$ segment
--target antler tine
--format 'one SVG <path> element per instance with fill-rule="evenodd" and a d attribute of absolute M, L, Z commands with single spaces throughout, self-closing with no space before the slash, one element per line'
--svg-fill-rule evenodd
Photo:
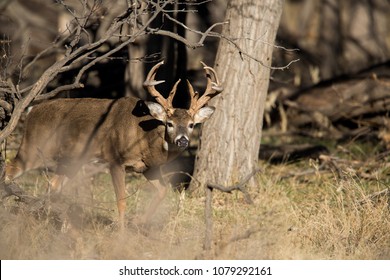
<path fill-rule="evenodd" d="M 194 90 L 191 84 L 188 79 L 186 80 L 189 92 L 190 93 L 191 103 L 192 105 L 198 98 L 198 93 L 195 91 Z"/>
<path fill-rule="evenodd" d="M 167 103 L 167 105 L 171 108 L 173 108 L 173 100 L 176 93 L 177 87 L 181 80 L 180 78 L 174 85 L 170 93 L 169 94 L 168 98 L 166 99 Z"/>
<path fill-rule="evenodd" d="M 210 82 L 211 87 L 211 89 L 212 89 L 219 93 L 223 91 L 223 87 L 220 83 L 217 75 L 214 69 L 213 68 L 206 65 L 202 62 L 201 62 L 204 66 L 204 68 L 209 76 L 210 74 L 211 73 L 206 71 L 212 71 L 210 72 L 214 74 L 213 75 L 215 80 L 215 82 Z M 208 80 L 210 81 L 210 79 Z"/>
<path fill-rule="evenodd" d="M 149 72 L 143 84 L 143 85 L 148 91 L 156 100 L 157 102 L 165 108 L 168 108 L 168 103 L 166 99 L 159 93 L 155 87 L 155 86 L 164 82 L 166 82 L 164 80 L 160 81 L 156 81 L 155 78 L 158 69 L 163 63 L 164 65 L 164 61 L 162 61 L 153 66 L 152 68 Z"/>
<path fill-rule="evenodd" d="M 195 114 L 197 110 L 196 107 L 197 101 L 199 97 L 199 96 L 198 92 L 196 92 L 191 84 L 187 78 L 187 84 L 190 96 L 190 106 L 189 111 L 191 115 L 193 115 Z"/>
<path fill-rule="evenodd" d="M 203 62 L 201 61 L 202 66 L 203 64 L 203 69 L 205 70 L 207 78 L 207 85 L 205 91 L 201 97 L 193 98 L 191 98 L 191 105 L 190 110 L 194 113 L 196 112 L 206 104 L 209 100 L 223 91 L 223 88 L 219 81 L 218 77 L 214 69 L 208 66 Z M 215 80 L 215 82 L 212 81 L 211 76 L 211 72 Z"/>
<path fill-rule="evenodd" d="M 208 80 L 207 88 L 206 89 L 205 93 L 206 93 L 212 89 L 219 93 L 223 91 L 223 88 L 214 69 L 213 68 L 208 66 L 203 62 L 201 60 L 201 64 L 202 64 L 207 76 Z M 210 72 L 213 74 L 215 81 L 216 82 L 212 82 Z"/>

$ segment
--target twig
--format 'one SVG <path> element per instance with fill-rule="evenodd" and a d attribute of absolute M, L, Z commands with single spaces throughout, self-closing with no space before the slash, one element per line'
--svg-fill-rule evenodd
<path fill-rule="evenodd" d="M 241 241 L 242 240 L 249 239 L 252 235 L 257 233 L 261 230 L 260 226 L 256 225 L 249 228 L 243 233 L 238 234 L 232 237 L 228 240 L 221 243 L 216 251 L 216 255 L 218 255 L 229 245 L 235 242 Z"/>
<path fill-rule="evenodd" d="M 232 39 L 223 35 L 224 34 L 220 34 L 220 37 L 226 40 L 234 46 L 238 51 L 240 55 L 247 57 L 252 60 L 262 65 L 262 66 L 272 70 L 284 70 L 289 68 L 292 64 L 297 62 L 301 60 L 299 59 L 295 59 L 290 61 L 287 65 L 283 66 L 269 66 L 263 63 L 262 61 L 255 57 L 251 55 L 245 51 Z"/>
<path fill-rule="evenodd" d="M 217 184 L 207 183 L 206 188 L 205 214 L 205 238 L 203 247 L 205 251 L 210 251 L 212 243 L 213 229 L 213 221 L 212 214 L 213 210 L 212 203 L 213 193 L 213 189 L 217 189 L 224 192 L 230 193 L 234 190 L 239 190 L 244 193 L 245 199 L 248 204 L 254 204 L 248 192 L 244 187 L 247 182 L 257 173 L 261 170 L 259 169 L 254 169 L 251 173 L 244 177 L 244 179 L 239 183 L 235 185 L 227 187 L 222 186 Z"/>
<path fill-rule="evenodd" d="M 34 57 L 28 64 L 26 64 L 23 70 L 22 75 L 25 76 L 28 72 L 31 67 L 41 58 L 44 58 L 45 55 L 50 54 L 50 51 L 54 51 L 53 52 L 57 51 L 56 49 L 64 44 L 74 32 L 74 30 L 73 30 L 67 34 L 68 35 L 62 37 L 58 36 L 52 44 L 52 45 L 42 51 L 36 55 Z"/>
<path fill-rule="evenodd" d="M 226 187 L 223 186 L 218 184 L 208 183 L 207 182 L 207 187 L 211 189 L 217 189 L 223 192 L 231 193 L 233 190 L 237 190 L 241 191 L 244 195 L 247 203 L 249 204 L 253 204 L 253 202 L 249 194 L 245 188 L 246 183 L 257 173 L 262 170 L 258 169 L 254 169 L 250 174 L 246 175 L 242 181 L 235 185 Z"/>
<path fill-rule="evenodd" d="M 48 84 L 50 82 L 55 78 L 68 63 L 72 64 L 75 59 L 85 55 L 85 53 L 92 49 L 95 49 L 111 38 L 111 37 L 120 26 L 126 23 L 126 15 L 129 15 L 127 10 L 115 19 L 102 38 L 94 43 L 82 46 L 76 49 L 68 48 L 64 57 L 50 66 L 32 86 L 30 92 L 15 104 L 14 110 L 7 125 L 0 133 L 0 142 L 4 141 L 12 132 L 15 128 L 19 120 L 21 115 L 24 111 L 31 103 L 35 99 L 39 100 L 37 97 L 44 91 Z M 140 30 L 136 33 L 136 36 L 144 32 L 147 27 L 170 1 L 166 1 L 161 6 L 157 6 L 155 15 L 151 16 L 144 28 Z M 77 81 L 71 85 L 63 86 L 61 89 L 76 87 L 81 85 Z M 70 43 L 71 46 L 76 45 L 80 37 L 76 35 Z M 94 61 L 84 67 L 90 67 L 99 60 Z M 124 44 L 120 44 L 121 48 L 125 46 Z M 113 52 L 108 52 L 108 56 Z M 135 40 L 134 36 L 133 40 Z"/>
<path fill-rule="evenodd" d="M 390 188 L 387 188 L 383 190 L 378 192 L 373 193 L 369 195 L 363 199 L 362 199 L 357 202 L 359 205 L 363 205 L 367 203 L 369 201 L 374 202 L 379 200 L 379 198 L 383 197 L 388 196 L 389 201 L 390 199 Z M 389 202 L 390 204 L 390 201 Z"/>
<path fill-rule="evenodd" d="M 323 162 L 322 164 L 317 167 L 319 168 L 312 168 L 299 172 L 288 172 L 288 174 L 284 175 L 283 174 L 280 178 L 281 180 L 293 177 L 300 177 L 310 175 L 316 175 L 316 174 L 329 172 L 331 171 L 326 170 L 325 167 L 326 166 Z"/>
<path fill-rule="evenodd" d="M 35 100 L 37 101 L 54 97 L 60 92 L 73 89 L 80 88 L 84 86 L 80 81 L 83 74 L 90 68 L 101 61 L 107 58 L 111 55 L 122 49 L 131 43 L 133 43 L 136 39 L 138 37 L 146 34 L 145 31 L 155 18 L 163 9 L 168 2 L 165 2 L 164 5 L 158 7 L 155 14 L 149 18 L 148 22 L 139 30 L 124 42 L 102 55 L 94 59 L 87 64 L 81 68 L 74 80 L 73 83 L 61 86 L 53 90 L 42 96 L 38 96 Z M 107 31 L 104 37 L 98 41 L 92 44 L 87 45 L 78 49 L 79 53 L 86 50 L 88 51 L 76 58 L 72 63 L 76 63 L 87 57 L 92 53 L 100 46 L 110 38 L 114 33 L 121 25 L 119 24 L 114 28 L 110 27 L 111 32 Z M 121 22 L 124 23 L 128 12 L 125 12 L 124 15 L 121 15 L 116 18 L 117 22 Z M 64 72 L 70 70 L 70 66 L 60 68 L 59 72 Z"/>
<path fill-rule="evenodd" d="M 206 186 L 206 190 L 205 211 L 205 238 L 203 248 L 206 251 L 210 251 L 212 243 L 213 231 L 213 221 L 212 214 L 213 210 L 212 206 L 213 192 L 213 188 L 207 187 Z"/>
<path fill-rule="evenodd" d="M 189 28 L 188 26 L 183 23 L 172 17 L 168 14 L 165 14 L 165 18 L 166 17 L 176 24 L 181 26 L 185 29 L 196 34 L 202 35 L 201 36 L 200 40 L 196 43 L 195 43 L 192 45 L 199 46 L 203 46 L 204 41 L 210 34 L 214 35 L 216 34 L 221 35 L 218 33 L 211 32 L 215 27 L 223 25 L 228 23 L 228 21 L 223 22 L 219 22 L 215 23 L 208 28 L 205 32 L 203 32 Z"/>
<path fill-rule="evenodd" d="M 35 205 L 36 201 L 37 202 L 42 200 L 38 198 L 37 197 L 25 194 L 25 192 L 17 185 L 13 183 L 7 184 L 6 185 L 3 181 L 2 183 L 4 184 L 1 189 L 3 193 L 1 198 L 3 201 L 3 199 L 8 197 L 13 196 L 17 197 L 18 201 L 22 202 L 28 205 L 33 204 Z"/>
<path fill-rule="evenodd" d="M 1 107 L 5 110 L 7 114 L 10 114 L 12 111 L 12 105 L 8 103 L 8 102 L 4 100 L 0 100 L 0 107 Z"/>

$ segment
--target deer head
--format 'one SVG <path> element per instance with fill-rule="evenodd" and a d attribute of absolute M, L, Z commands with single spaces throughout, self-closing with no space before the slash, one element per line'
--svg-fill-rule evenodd
<path fill-rule="evenodd" d="M 166 150 L 171 150 L 172 148 L 182 150 L 188 147 L 190 138 L 195 125 L 202 123 L 209 118 L 214 112 L 215 108 L 211 106 L 205 106 L 209 100 L 221 92 L 223 89 L 213 68 L 209 67 L 202 62 L 201 62 L 206 73 L 207 81 L 206 91 L 200 96 L 193 88 L 189 81 L 187 80 L 188 89 L 190 94 L 191 100 L 189 109 L 174 108 L 172 104 L 180 79 L 175 83 L 167 98 L 165 98 L 156 90 L 155 86 L 165 81 L 156 81 L 155 76 L 159 67 L 163 64 L 163 61 L 154 66 L 149 72 L 145 81 L 144 86 L 153 97 L 155 98 L 156 102 L 145 102 L 151 114 L 154 118 L 163 122 L 166 128 L 165 140 L 166 142 L 165 146 Z"/>

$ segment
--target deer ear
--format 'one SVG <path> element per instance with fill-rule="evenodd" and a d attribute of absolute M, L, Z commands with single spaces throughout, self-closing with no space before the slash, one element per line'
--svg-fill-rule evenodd
<path fill-rule="evenodd" d="M 211 117 L 215 110 L 215 107 L 207 106 L 204 107 L 198 110 L 194 117 L 194 122 L 195 124 L 199 123 L 203 123 L 206 120 Z"/>
<path fill-rule="evenodd" d="M 149 111 L 152 117 L 165 123 L 166 121 L 167 115 L 165 110 L 160 104 L 153 102 L 148 102 L 146 101 L 145 103 L 149 109 Z"/>

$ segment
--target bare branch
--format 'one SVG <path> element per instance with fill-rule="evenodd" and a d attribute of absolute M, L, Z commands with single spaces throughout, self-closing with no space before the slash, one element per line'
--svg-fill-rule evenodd
<path fill-rule="evenodd" d="M 12 111 L 12 105 L 7 102 L 3 100 L 0 100 L 0 107 L 2 107 L 6 112 L 7 113 L 11 113 Z"/>
<path fill-rule="evenodd" d="M 51 98 L 55 96 L 60 92 L 73 89 L 80 88 L 84 86 L 80 81 L 83 74 L 90 68 L 101 61 L 125 47 L 136 40 L 140 36 L 145 34 L 145 30 L 158 15 L 156 12 L 148 21 L 144 26 L 128 39 L 106 53 L 96 58 L 81 68 L 75 79 L 73 83 L 59 87 L 46 94 L 35 98 L 37 101 L 46 99 Z M 113 29 L 113 32 L 108 34 L 98 41 L 99 44 L 96 43 L 85 46 L 92 48 L 92 51 L 86 52 L 71 63 L 73 64 L 80 61 L 94 52 L 96 48 L 105 42 L 117 29 Z M 71 67 L 71 66 L 62 67 L 59 71 L 60 72 L 68 71 Z M 159 6 L 159 10 L 162 10 L 164 6 Z M 121 18 L 120 16 L 116 18 Z M 93 48 L 90 46 L 94 46 Z"/>
<path fill-rule="evenodd" d="M 238 44 L 239 43 L 234 42 L 234 39 L 230 38 L 227 37 L 222 34 L 220 34 L 220 37 L 226 40 L 234 46 L 238 51 L 241 56 L 243 56 L 247 57 L 252 60 L 259 63 L 260 64 L 265 67 L 272 70 L 285 70 L 289 68 L 292 64 L 297 62 L 301 59 L 295 59 L 289 62 L 287 65 L 283 66 L 268 66 L 262 62 L 262 61 L 255 57 L 251 55 L 247 52 L 243 50 L 242 49 Z M 268 42 L 267 44 L 273 47 L 282 48 L 282 47 L 269 44 Z M 292 51 L 295 49 L 288 49 L 288 51 Z"/>
<path fill-rule="evenodd" d="M 37 96 L 34 100 L 38 101 L 54 97 L 55 96 L 59 93 L 63 91 L 70 90 L 78 88 L 82 88 L 85 86 L 80 81 L 84 73 L 93 66 L 100 62 L 101 61 L 107 58 L 114 53 L 123 48 L 129 44 L 134 41 L 134 38 L 130 38 L 124 42 L 111 50 L 108 52 L 96 58 L 81 68 L 72 84 L 65 85 L 58 87 L 55 89 L 43 95 Z M 85 54 L 81 57 L 83 58 L 87 57 L 91 52 L 89 52 Z M 63 72 L 64 70 L 64 66 L 63 68 L 59 70 L 59 72 Z M 66 67 L 66 71 L 70 69 L 70 67 Z"/>
<path fill-rule="evenodd" d="M 73 33 L 73 31 L 66 36 L 62 37 L 58 37 L 53 44 L 49 47 L 45 49 L 39 53 L 27 64 L 25 66 L 23 70 L 22 75 L 25 76 L 29 70 L 39 59 L 44 58 L 44 56 L 49 54 L 52 52 L 58 52 L 57 48 L 62 45 Z M 60 40 L 58 39 L 61 38 Z"/>
<path fill-rule="evenodd" d="M 219 22 L 212 25 L 204 32 L 198 31 L 190 28 L 185 24 L 180 22 L 168 14 L 164 14 L 164 16 L 173 22 L 181 26 L 185 29 L 196 34 L 202 35 L 199 41 L 194 43 L 189 42 L 188 40 L 182 37 L 175 33 L 170 32 L 165 30 L 155 29 L 157 30 L 151 30 L 152 34 L 154 34 L 172 37 L 172 38 L 181 42 L 187 46 L 187 47 L 194 48 L 202 47 L 205 39 L 208 37 L 215 37 L 224 39 L 233 44 L 240 54 L 249 58 L 257 62 L 263 66 L 273 70 L 283 70 L 287 69 L 294 63 L 298 62 L 300 59 L 295 59 L 291 61 L 285 66 L 268 66 L 258 59 L 242 49 L 236 42 L 237 38 L 229 38 L 220 33 L 216 33 L 212 31 L 215 27 L 223 25 L 229 23 L 228 21 L 223 22 Z M 298 49 L 288 49 L 282 46 L 274 45 L 264 41 L 259 38 L 255 40 L 257 41 L 261 40 L 261 42 L 275 48 L 281 49 L 289 52 L 298 51 Z M 243 38 L 241 39 L 251 40 L 247 38 Z"/>
<path fill-rule="evenodd" d="M 33 100 L 45 90 L 49 82 L 53 80 L 54 77 L 58 75 L 63 67 L 70 62 L 81 55 L 86 51 L 96 48 L 111 38 L 112 34 L 122 25 L 126 22 L 126 18 L 129 16 L 127 11 L 117 17 L 107 31 L 105 37 L 96 42 L 92 44 L 85 45 L 75 50 L 73 48 L 69 48 L 66 52 L 65 56 L 60 60 L 56 62 L 44 72 L 38 80 L 33 84 L 29 93 L 25 96 L 20 101 L 16 103 L 14 110 L 12 114 L 9 122 L 5 129 L 0 132 L 0 142 L 4 141 L 11 133 L 15 128 L 23 111 L 30 105 Z M 75 36 L 73 40 L 71 41 L 71 45 L 76 45 L 80 38 Z M 76 33 L 77 36 L 77 30 Z"/>
<path fill-rule="evenodd" d="M 256 174 L 262 170 L 259 169 L 255 169 L 250 173 L 247 176 L 246 175 L 242 181 L 235 185 L 230 186 L 226 187 L 221 185 L 211 183 L 207 183 L 207 187 L 213 189 L 217 189 L 223 192 L 231 193 L 232 191 L 237 190 L 241 191 L 244 195 L 247 203 L 249 204 L 253 204 L 253 202 L 249 194 L 245 188 L 245 186 L 250 179 Z"/>
<path fill-rule="evenodd" d="M 244 187 L 247 182 L 257 173 L 262 170 L 258 169 L 254 169 L 251 173 L 244 177 L 244 179 L 239 183 L 235 185 L 227 187 L 222 186 L 217 184 L 207 183 L 206 191 L 205 212 L 205 238 L 203 248 L 208 252 L 211 248 L 213 232 L 213 225 L 212 204 L 213 192 L 212 194 L 213 189 L 217 189 L 221 191 L 230 193 L 234 190 L 239 190 L 244 193 L 245 199 L 248 204 L 254 204 L 248 192 Z"/>
<path fill-rule="evenodd" d="M 223 22 L 219 22 L 215 23 L 208 28 L 205 32 L 203 32 L 189 28 L 188 26 L 183 23 L 172 17 L 168 14 L 165 14 L 165 16 L 173 22 L 181 26 L 185 29 L 196 34 L 202 35 L 201 36 L 200 40 L 194 45 L 204 46 L 203 45 L 204 40 L 208 37 L 220 37 L 220 34 L 218 33 L 212 32 L 213 29 L 218 26 L 221 26 L 228 23 L 228 21 Z"/>

